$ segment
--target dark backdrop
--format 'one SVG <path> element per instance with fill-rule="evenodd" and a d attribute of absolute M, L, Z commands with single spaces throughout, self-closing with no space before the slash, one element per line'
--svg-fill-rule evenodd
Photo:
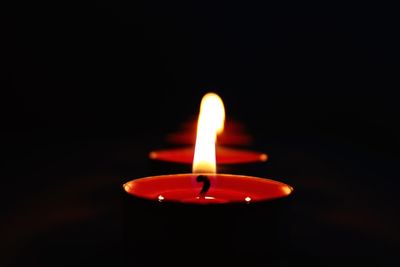
<path fill-rule="evenodd" d="M 118 193 L 121 184 L 131 178 L 145 176 L 153 172 L 147 165 L 147 151 L 167 145 L 163 138 L 169 132 L 178 128 L 179 124 L 197 113 L 200 100 L 205 92 L 214 91 L 220 94 L 226 105 L 228 118 L 234 118 L 246 124 L 256 140 L 253 148 L 267 152 L 272 158 L 258 175 L 280 176 L 299 190 L 298 213 L 295 236 L 305 244 L 299 250 L 304 255 L 326 260 L 325 265 L 340 266 L 345 256 L 353 256 L 354 261 L 387 265 L 393 261 L 399 239 L 397 197 L 399 152 L 398 99 L 395 92 L 398 88 L 399 44 L 397 37 L 398 20 L 394 7 L 365 3 L 259 3 L 223 1 L 202 1 L 179 3 L 167 1 L 148 1 L 125 3 L 98 1 L 94 3 L 34 3 L 2 9 L 1 22 L 1 123 L 3 164 L 1 182 L 1 258 L 5 264 L 32 266 L 54 265 L 54 259 L 63 259 L 59 264 L 96 263 L 122 264 L 122 207 Z"/>

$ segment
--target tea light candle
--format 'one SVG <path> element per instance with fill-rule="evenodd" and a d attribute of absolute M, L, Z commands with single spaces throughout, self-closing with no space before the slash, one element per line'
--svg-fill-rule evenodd
<path fill-rule="evenodd" d="M 268 158 L 267 154 L 261 152 L 227 147 L 222 145 L 228 142 L 228 140 L 235 141 L 232 139 L 239 138 L 246 142 L 250 140 L 248 135 L 240 134 L 230 135 L 229 131 L 225 131 L 225 108 L 222 99 L 217 95 L 213 93 L 207 93 L 201 101 L 199 119 L 203 116 L 204 117 L 203 113 L 209 114 L 206 122 L 208 127 L 213 127 L 218 137 L 215 142 L 217 143 L 216 150 L 216 156 L 218 164 L 233 164 L 259 162 L 266 161 Z M 186 164 L 192 164 L 194 156 L 194 146 L 186 146 L 188 147 L 183 147 L 153 151 L 149 153 L 149 158 L 155 160 Z M 195 144 L 196 136 L 190 131 L 186 131 L 185 133 L 175 136 L 176 138 L 191 139 L 188 143 Z M 241 127 L 234 123 L 230 128 L 237 129 Z M 199 134 L 198 129 L 196 134 Z M 183 128 L 189 128 L 188 126 Z"/>
<path fill-rule="evenodd" d="M 249 150 L 237 149 L 229 148 L 220 146 L 216 146 L 216 161 L 220 164 L 240 164 L 258 162 L 263 162 L 268 160 L 268 155 L 264 153 Z M 185 164 L 192 164 L 194 156 L 194 147 L 184 147 L 182 148 L 178 148 L 161 150 L 153 151 L 149 154 L 150 159 L 155 160 Z"/>
<path fill-rule="evenodd" d="M 181 174 L 165 175 L 142 178 L 133 180 L 123 185 L 126 192 L 134 196 L 150 200 L 161 202 L 177 202 L 195 204 L 250 203 L 275 199 L 288 196 L 293 190 L 289 185 L 276 181 L 267 179 L 248 176 L 224 174 L 203 173 L 199 174 Z"/>
<path fill-rule="evenodd" d="M 134 196 L 156 201 L 163 202 L 167 201 L 197 204 L 212 204 L 229 203 L 263 201 L 288 196 L 292 191 L 291 187 L 281 182 L 260 178 L 248 176 L 221 174 L 216 174 L 216 147 L 215 145 L 218 131 L 221 129 L 221 119 L 224 115 L 220 112 L 221 108 L 220 101 L 215 95 L 210 93 L 203 98 L 198 122 L 196 144 L 193 156 L 187 151 L 186 158 L 179 154 L 183 150 L 174 150 L 175 154 L 169 150 L 168 155 L 174 155 L 178 158 L 189 160 L 193 160 L 193 174 L 179 174 L 148 177 L 137 179 L 127 182 L 124 186 L 125 191 Z M 247 151 L 248 158 L 261 157 L 256 154 Z M 227 158 L 231 151 L 227 150 Z M 232 159 L 235 155 L 232 151 Z"/>
<path fill-rule="evenodd" d="M 262 259 L 267 265 L 279 262 L 282 242 L 288 233 L 286 220 L 292 197 L 293 187 L 281 182 L 258 177 L 216 173 L 218 149 L 215 145 L 218 128 L 215 122 L 215 109 L 206 106 L 212 103 L 207 101 L 207 105 L 201 107 L 197 130 L 196 144 L 191 157 L 193 161 L 192 173 L 163 175 L 134 179 L 124 184 L 124 229 L 125 261 L 133 266 L 231 266 L 257 266 Z"/>

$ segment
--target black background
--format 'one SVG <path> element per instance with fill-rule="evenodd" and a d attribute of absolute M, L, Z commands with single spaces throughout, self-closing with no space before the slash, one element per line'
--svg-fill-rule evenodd
<path fill-rule="evenodd" d="M 252 147 L 270 154 L 270 160 L 261 172 L 245 174 L 280 178 L 294 186 L 298 195 L 298 220 L 293 222 L 295 239 L 302 241 L 296 251 L 328 266 L 342 266 L 348 257 L 354 262 L 389 266 L 396 259 L 394 254 L 400 239 L 397 197 L 399 153 L 398 98 L 399 43 L 397 38 L 398 20 L 394 7 L 369 3 L 311 3 L 297 2 L 261 3 L 222 1 L 202 1 L 178 3 L 167 1 L 149 1 L 125 3 L 99 1 L 95 3 L 33 3 L 3 9 L 1 19 L 1 61 L 0 65 L 2 154 L 1 235 L 1 259 L 5 266 L 44 266 L 104 263 L 122 266 L 123 215 L 119 192 L 121 184 L 133 178 L 156 173 L 148 165 L 147 154 L 151 149 L 166 147 L 163 137 L 196 113 L 202 95 L 210 90 L 219 93 L 226 105 L 228 118 L 234 118 L 246 124 L 256 140 Z M 289 253 L 282 265 L 295 262 Z"/>

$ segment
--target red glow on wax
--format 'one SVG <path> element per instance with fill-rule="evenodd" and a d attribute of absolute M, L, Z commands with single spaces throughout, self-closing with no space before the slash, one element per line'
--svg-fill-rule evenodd
<path fill-rule="evenodd" d="M 228 145 L 246 145 L 251 144 L 252 140 L 251 136 L 241 133 L 230 133 L 226 132 L 228 133 L 223 133 L 218 136 L 218 142 L 219 144 Z M 196 137 L 195 133 L 191 132 L 179 132 L 177 133 L 173 133 L 169 134 L 166 138 L 168 142 L 178 144 L 184 144 L 186 145 L 195 143 Z"/>
<path fill-rule="evenodd" d="M 224 131 L 218 135 L 218 144 L 225 145 L 248 145 L 252 143 L 252 137 L 244 131 L 245 128 L 243 124 L 235 121 L 226 121 L 224 127 Z M 171 143 L 187 145 L 191 144 L 195 144 L 196 138 L 196 134 L 197 120 L 192 120 L 194 121 L 184 123 L 181 128 L 182 130 L 177 132 L 171 133 L 167 135 L 166 140 Z"/>
<path fill-rule="evenodd" d="M 293 190 L 292 187 L 277 181 L 261 178 L 248 176 L 224 174 L 201 174 L 209 177 L 211 184 L 210 188 L 204 197 L 198 197 L 203 184 L 196 182 L 196 177 L 200 174 L 176 174 L 174 175 L 165 175 L 142 178 L 133 180 L 124 184 L 124 188 L 127 193 L 140 198 L 162 202 L 178 202 L 194 204 L 212 204 L 235 203 L 249 203 L 270 200 L 285 197 L 291 194 Z"/>
<path fill-rule="evenodd" d="M 244 133 L 246 128 L 243 123 L 240 122 L 232 119 L 227 119 L 224 124 L 224 128 L 226 131 L 235 132 L 240 132 Z M 187 121 L 183 123 L 182 124 L 180 128 L 183 130 L 190 130 L 195 131 L 197 127 L 197 117 L 193 117 L 192 120 Z"/>
<path fill-rule="evenodd" d="M 266 161 L 269 157 L 264 153 L 247 150 L 229 148 L 217 146 L 216 149 L 216 161 L 220 164 L 235 164 L 244 163 L 259 162 Z M 194 147 L 185 147 L 183 148 L 179 148 L 160 150 L 151 152 L 149 155 L 150 158 L 156 160 L 171 162 L 186 164 L 192 164 L 194 156 Z"/>

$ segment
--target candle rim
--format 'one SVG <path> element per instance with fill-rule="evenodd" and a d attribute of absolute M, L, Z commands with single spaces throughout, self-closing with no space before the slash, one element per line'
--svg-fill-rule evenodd
<path fill-rule="evenodd" d="M 255 150 L 233 147 L 216 144 L 215 150 L 216 154 L 217 165 L 249 164 L 254 164 L 262 162 L 265 162 L 269 160 L 269 156 L 267 153 Z M 177 163 L 178 164 L 190 165 L 193 164 L 194 146 L 187 145 L 175 148 L 168 148 L 149 151 L 148 155 L 149 159 L 157 161 Z M 232 154 L 236 156 L 236 157 L 245 155 L 247 156 L 245 160 L 241 159 L 230 158 L 226 159 L 226 156 L 221 158 L 221 153 Z M 177 154 L 179 153 L 180 157 L 172 156 L 165 156 L 169 153 Z M 182 158 L 182 154 L 184 155 Z"/>
<path fill-rule="evenodd" d="M 293 194 L 294 189 L 293 187 L 283 182 L 268 178 L 237 174 L 213 173 L 180 173 L 176 174 L 170 174 L 150 176 L 136 178 L 129 181 L 123 184 L 124 191 L 128 194 L 141 199 L 154 200 L 153 198 L 147 197 L 139 194 L 135 194 L 131 191 L 133 186 L 135 182 L 140 181 L 147 181 L 157 179 L 167 179 L 173 177 L 186 176 L 190 176 L 194 177 L 200 175 L 206 175 L 208 176 L 218 178 L 218 176 L 240 178 L 249 179 L 263 183 L 269 183 L 286 188 L 290 191 L 285 194 L 283 194 L 280 196 L 273 197 L 266 199 L 255 199 L 251 201 L 252 204 L 257 203 L 261 203 L 268 202 L 279 199 L 288 197 Z M 168 203 L 172 203 L 189 204 L 196 205 L 209 204 L 214 205 L 241 204 L 246 202 L 236 200 L 230 200 L 226 202 L 220 203 L 197 203 L 189 202 L 191 203 L 186 203 L 182 201 L 171 199 L 169 199 L 164 202 Z"/>
<path fill-rule="evenodd" d="M 217 173 L 210 173 L 204 172 L 206 173 L 186 173 L 168 174 L 164 174 L 151 176 L 147 176 L 135 178 L 123 184 L 123 186 L 124 186 L 129 183 L 138 180 L 157 178 L 167 178 L 173 176 L 185 176 L 189 175 L 196 176 L 200 175 L 217 176 L 227 176 L 245 178 L 249 178 L 258 180 L 263 181 L 268 181 L 281 184 L 282 185 L 288 186 L 293 192 L 293 187 L 283 182 L 276 180 L 268 178 L 255 176 L 241 174 L 237 174 Z"/>

